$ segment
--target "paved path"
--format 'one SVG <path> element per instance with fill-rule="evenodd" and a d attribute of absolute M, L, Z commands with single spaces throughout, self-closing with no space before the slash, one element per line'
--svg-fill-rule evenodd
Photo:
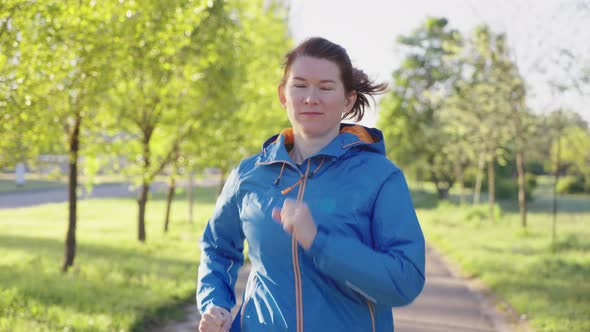
<path fill-rule="evenodd" d="M 441 255 L 431 248 L 427 248 L 427 282 L 424 290 L 417 300 L 409 306 L 402 308 L 395 308 L 395 332 L 509 332 L 514 331 L 506 321 L 486 299 L 482 294 L 474 290 L 469 281 L 452 272 L 452 269 Z M 185 321 L 179 322 L 170 322 L 165 326 L 151 332 L 193 332 L 198 331 L 199 316 L 195 311 L 195 305 L 186 308 L 187 315 Z M 241 299 L 248 273 L 248 267 L 244 266 L 240 272 L 237 289 L 239 299 Z M 233 312 L 234 317 L 239 306 L 239 302 Z"/>
<path fill-rule="evenodd" d="M 11 192 L 0 192 L 0 209 L 26 207 L 50 203 L 59 203 L 67 201 L 67 189 L 65 186 L 60 188 L 34 189 Z M 94 198 L 123 197 L 129 197 L 137 195 L 137 188 L 132 188 L 129 184 L 119 183 L 114 184 L 102 184 L 94 186 L 90 194 L 87 194 L 83 186 L 79 186 L 79 200 Z M 214 179 L 203 180 L 195 181 L 195 186 L 213 186 L 218 185 L 218 181 Z M 167 189 L 167 184 L 163 182 L 155 182 L 149 187 L 152 192 L 161 191 Z M 179 182 L 177 186 L 185 186 L 184 182 Z"/>
<path fill-rule="evenodd" d="M 67 201 L 67 188 L 63 187 L 61 188 L 34 189 L 17 192 L 6 192 L 0 193 L 0 209 L 26 207 L 50 203 L 58 203 Z M 125 184 L 101 184 L 93 187 L 92 191 L 89 196 L 85 191 L 83 187 L 79 187 L 82 193 L 79 195 L 79 199 L 94 198 L 116 197 L 133 196 L 136 191 L 129 190 L 129 185 Z"/>

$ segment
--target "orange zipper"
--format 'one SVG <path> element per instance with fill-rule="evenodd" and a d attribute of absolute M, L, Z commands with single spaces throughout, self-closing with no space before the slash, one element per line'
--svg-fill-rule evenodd
<path fill-rule="evenodd" d="M 244 304 L 242 306 L 240 314 L 240 330 L 244 329 L 243 328 L 243 322 L 244 314 L 246 306 L 248 303 L 250 299 L 250 297 L 246 298 L 248 299 L 244 298 Z"/>
<path fill-rule="evenodd" d="M 370 312 L 372 324 L 372 331 L 374 332 L 376 331 L 375 322 L 375 317 L 374 313 L 373 308 L 370 302 L 367 299 L 367 304 Z"/>
<path fill-rule="evenodd" d="M 300 267 L 299 262 L 298 247 L 298 243 L 294 233 L 292 236 L 292 255 L 294 274 L 296 297 L 297 327 L 296 332 L 303 332 L 303 314 L 302 291 L 302 284 Z M 307 180 L 312 160 L 308 159 L 308 163 L 306 171 L 303 177 L 303 181 L 300 185 L 297 200 L 298 202 L 302 202 L 304 196 L 306 185 Z"/>

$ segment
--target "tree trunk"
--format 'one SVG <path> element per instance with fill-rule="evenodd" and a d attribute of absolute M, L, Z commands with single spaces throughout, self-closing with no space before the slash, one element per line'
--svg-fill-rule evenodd
<path fill-rule="evenodd" d="M 145 213 L 147 204 L 149 189 L 150 191 L 150 183 L 145 180 L 143 180 L 138 201 L 139 214 L 138 215 L 138 239 L 141 243 L 146 241 L 145 218 Z"/>
<path fill-rule="evenodd" d="M 164 232 L 167 233 L 169 228 L 169 224 L 171 207 L 172 202 L 175 192 L 175 174 L 174 172 L 170 175 L 169 182 L 169 188 L 167 196 L 166 214 L 165 217 Z"/>
<path fill-rule="evenodd" d="M 481 187 L 483 176 L 483 172 L 485 165 L 485 153 L 481 152 L 479 156 L 476 180 L 474 191 L 473 202 L 474 205 L 479 204 L 480 200 Z"/>
<path fill-rule="evenodd" d="M 220 195 L 223 189 L 225 182 L 225 178 L 226 170 L 225 168 L 221 168 L 220 170 L 221 172 L 220 177 L 221 175 L 220 182 L 218 190 L 218 195 Z"/>
<path fill-rule="evenodd" d="M 447 187 L 438 187 L 437 185 L 437 191 L 438 197 L 442 200 L 448 200 L 449 196 L 449 188 Z"/>
<path fill-rule="evenodd" d="M 556 240 L 556 227 L 558 207 L 557 206 L 557 186 L 559 178 L 560 158 L 560 133 L 558 133 L 557 142 L 557 148 L 555 161 L 554 166 L 554 174 L 553 197 L 553 207 L 552 212 L 553 216 L 552 227 L 552 247 L 555 248 Z"/>
<path fill-rule="evenodd" d="M 464 205 L 465 204 L 464 185 L 464 169 L 463 165 L 459 162 L 455 164 L 455 169 L 457 180 L 459 183 L 459 196 L 460 194 L 459 201 L 460 205 Z"/>
<path fill-rule="evenodd" d="M 521 224 L 522 227 L 525 228 L 527 227 L 527 219 L 526 221 L 527 213 L 526 190 L 526 182 L 524 166 L 524 152 L 522 146 L 517 153 L 516 157 L 518 178 L 518 185 L 519 189 L 518 196 Z"/>
<path fill-rule="evenodd" d="M 188 207 L 188 222 L 192 224 L 193 222 L 193 200 L 194 180 L 194 171 L 190 169 L 189 176 L 188 187 L 187 191 Z"/>
<path fill-rule="evenodd" d="M 435 185 L 435 187 L 437 191 L 438 198 L 442 200 L 447 200 L 448 198 L 449 192 L 449 188 L 451 187 L 447 186 L 448 187 L 443 186 L 443 181 L 440 181 L 434 172 L 432 172 L 431 175 L 431 180 Z"/>
<path fill-rule="evenodd" d="M 494 165 L 494 156 L 492 155 L 489 160 L 488 163 L 488 190 L 489 212 L 489 219 L 491 223 L 495 222 L 494 206 L 495 204 L 495 187 L 494 183 L 495 181 L 494 176 L 495 178 Z"/>
<path fill-rule="evenodd" d="M 148 177 L 151 160 L 150 159 L 150 148 L 149 144 L 151 137 L 151 131 L 147 129 L 144 133 L 143 144 L 143 175 L 142 184 L 138 200 L 138 206 L 139 210 L 138 215 L 138 240 L 141 242 L 145 242 L 146 238 L 145 215 L 148 198 L 148 194 L 150 189 L 151 179 L 148 179 Z"/>
<path fill-rule="evenodd" d="M 81 115 L 77 113 L 73 129 L 70 134 L 69 143 L 69 169 L 68 190 L 69 218 L 65 244 L 65 250 L 64 261 L 62 267 L 62 272 L 67 272 L 69 267 L 73 266 L 75 257 L 76 247 L 76 235 L 77 213 L 77 189 L 78 181 L 77 174 L 78 176 L 77 166 L 79 151 L 79 139 L 81 120 Z"/>

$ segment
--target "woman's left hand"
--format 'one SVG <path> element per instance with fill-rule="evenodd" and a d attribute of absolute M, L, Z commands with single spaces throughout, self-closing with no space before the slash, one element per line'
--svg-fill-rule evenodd
<path fill-rule="evenodd" d="M 310 248 L 317 234 L 317 227 L 313 219 L 306 203 L 302 202 L 298 202 L 290 199 L 286 199 L 282 208 L 274 208 L 272 214 L 273 218 L 282 224 L 284 230 L 295 236 L 300 245 L 306 250 Z"/>

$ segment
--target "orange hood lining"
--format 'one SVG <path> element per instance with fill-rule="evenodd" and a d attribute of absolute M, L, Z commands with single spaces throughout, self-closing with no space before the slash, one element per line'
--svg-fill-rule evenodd
<path fill-rule="evenodd" d="M 350 133 L 358 137 L 360 141 L 367 143 L 374 143 L 377 141 L 373 137 L 364 127 L 356 125 L 351 126 L 344 126 L 340 131 L 340 133 Z M 294 133 L 293 128 L 287 128 L 283 130 L 279 133 L 285 137 L 285 142 L 284 140 L 286 146 L 292 146 L 294 143 Z"/>

